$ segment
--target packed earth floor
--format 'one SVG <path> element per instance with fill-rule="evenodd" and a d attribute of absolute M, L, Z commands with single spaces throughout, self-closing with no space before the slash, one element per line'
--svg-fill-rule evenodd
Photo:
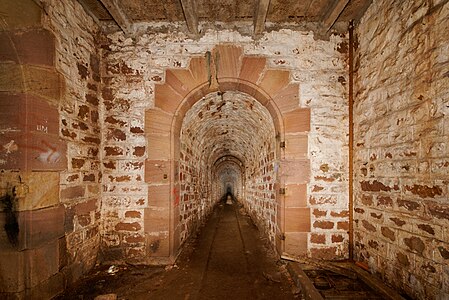
<path fill-rule="evenodd" d="M 174 266 L 162 267 L 136 266 L 132 265 L 120 266 L 99 266 L 73 288 L 66 291 L 59 299 L 93 299 L 99 295 L 116 294 L 118 299 L 256 299 L 290 299 L 301 298 L 285 267 L 285 263 L 279 260 L 271 249 L 267 241 L 262 237 L 257 228 L 235 201 L 229 197 L 218 205 L 197 237 L 188 241 Z"/>

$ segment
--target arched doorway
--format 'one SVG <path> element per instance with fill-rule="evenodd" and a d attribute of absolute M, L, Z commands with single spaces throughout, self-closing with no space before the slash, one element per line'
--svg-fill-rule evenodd
<path fill-rule="evenodd" d="M 181 142 L 181 134 L 195 134 L 183 132 L 185 118 L 189 119 L 197 104 L 204 109 L 210 103 L 204 100 L 213 97 L 218 101 L 213 105 L 225 105 L 233 101 L 222 101 L 229 95 L 239 94 L 251 99 L 244 105 L 263 108 L 266 116 L 262 123 L 271 125 L 270 141 L 264 141 L 265 145 L 261 149 L 266 158 L 254 157 L 261 168 L 249 170 L 243 174 L 246 182 L 244 196 L 249 197 L 248 178 L 256 175 L 251 192 L 255 201 L 246 201 L 247 209 L 259 219 L 259 224 L 264 224 L 262 230 L 271 234 L 271 240 L 280 254 L 285 252 L 299 255 L 307 253 L 308 233 L 310 229 L 310 210 L 306 204 L 286 206 L 294 196 L 284 192 L 306 186 L 309 179 L 310 165 L 307 155 L 307 136 L 310 126 L 310 110 L 298 107 L 298 84 L 290 84 L 290 71 L 268 69 L 265 58 L 244 56 L 241 48 L 230 45 L 218 45 L 204 57 L 192 58 L 188 69 L 166 69 L 165 83 L 157 86 L 155 92 L 155 108 L 146 112 L 146 129 L 148 145 L 148 159 L 146 163 L 146 181 L 149 185 L 150 208 L 145 213 L 145 230 L 152 238 L 149 246 L 155 259 L 176 259 L 182 242 L 196 227 L 187 225 L 183 213 L 187 210 L 180 203 L 186 199 L 190 201 L 184 176 L 186 168 L 186 153 L 191 157 L 195 152 L 203 150 L 198 142 L 194 151 Z M 252 158 L 242 158 L 234 146 L 222 143 L 203 160 L 205 170 L 214 166 L 215 162 L 226 156 L 233 156 L 242 161 L 248 161 Z M 212 203 L 214 200 L 210 183 L 213 174 L 209 170 L 206 177 L 192 180 L 202 187 L 194 191 L 192 198 Z M 206 208 L 201 212 L 193 210 L 194 218 L 200 220 L 210 210 Z M 260 193 L 264 193 L 272 201 L 259 201 Z M 246 140 L 251 141 L 252 137 L 246 132 Z M 267 214 L 268 209 L 275 214 Z M 195 115 L 199 119 L 199 110 Z M 286 143 L 293 146 L 286 148 Z"/>

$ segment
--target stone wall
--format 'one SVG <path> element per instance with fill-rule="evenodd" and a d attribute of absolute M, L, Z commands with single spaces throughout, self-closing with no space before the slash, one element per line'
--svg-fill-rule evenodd
<path fill-rule="evenodd" d="M 449 242 L 448 238 L 449 212 L 448 194 L 449 170 L 449 137 L 448 133 L 449 123 L 449 79 L 448 74 L 449 54 L 449 5 L 447 1 L 398 1 L 380 0 L 373 2 L 357 28 L 358 41 L 355 64 L 355 164 L 354 201 L 355 258 L 368 264 L 371 271 L 403 293 L 417 299 L 444 299 L 449 297 Z"/>
<path fill-rule="evenodd" d="M 220 179 L 223 171 L 217 168 L 217 159 L 223 164 L 230 162 L 242 164 L 243 170 L 238 170 L 239 174 L 234 176 L 233 182 L 241 184 L 232 187 L 234 191 L 245 191 L 239 198 L 241 203 L 245 205 L 247 210 L 272 239 L 273 244 L 276 231 L 276 203 L 274 187 L 276 176 L 274 169 L 275 161 L 275 132 L 273 122 L 269 113 L 259 102 L 249 95 L 235 91 L 227 91 L 207 95 L 192 107 L 186 115 L 182 126 L 180 167 L 181 171 L 181 213 L 183 217 L 181 235 L 182 240 L 194 231 L 211 211 L 214 204 L 227 194 L 222 182 L 214 182 L 214 173 Z M 221 185 L 221 193 L 212 198 L 211 192 L 214 185 Z"/>
<path fill-rule="evenodd" d="M 97 154 L 100 141 L 97 89 L 100 80 L 98 55 L 93 36 L 99 29 L 76 2 L 44 1 L 39 5 L 32 1 L 1 3 L 2 25 L 0 36 L 0 95 L 1 116 L 0 139 L 2 147 L 0 154 L 1 183 L 0 194 L 2 201 L 0 208 L 0 294 L 7 297 L 50 298 L 62 291 L 67 282 L 73 282 L 90 269 L 96 261 L 99 243 L 99 158 Z"/>
<path fill-rule="evenodd" d="M 73 277 L 68 280 L 72 282 L 91 269 L 96 262 L 100 240 L 99 232 L 100 220 L 101 183 L 102 175 L 100 168 L 100 158 L 99 149 L 101 141 L 101 136 L 99 120 L 100 60 L 100 49 L 98 44 L 99 28 L 78 2 L 68 1 L 48 1 L 42 2 L 46 13 L 43 18 L 43 26 L 54 33 L 56 41 L 55 66 L 58 71 L 65 79 L 65 90 L 59 106 L 60 116 L 60 136 L 67 144 L 67 165 L 64 171 L 60 173 L 60 202 L 65 206 L 65 221 L 64 225 L 68 254 L 67 273 Z"/>
<path fill-rule="evenodd" d="M 163 212 L 166 208 L 157 205 L 170 201 L 162 193 L 167 193 L 170 176 L 162 177 L 170 174 L 168 160 L 154 161 L 160 157 L 169 157 L 170 132 L 154 127 L 144 128 L 145 114 L 162 128 L 169 128 L 171 115 L 165 111 L 175 111 L 180 95 L 195 82 L 179 84 L 175 82 L 184 74 L 181 70 L 191 67 L 192 73 L 201 67 L 199 58 L 204 59 L 206 53 L 219 44 L 236 45 L 243 48 L 244 55 L 260 58 L 263 62 L 261 71 L 267 69 L 285 70 L 279 82 L 269 83 L 265 87 L 271 92 L 281 84 L 293 84 L 277 95 L 281 112 L 303 107 L 305 113 L 310 107 L 310 122 L 308 117 L 302 121 L 307 123 L 302 134 L 289 134 L 286 138 L 286 156 L 290 159 L 310 159 L 311 169 L 300 176 L 306 183 L 286 185 L 286 198 L 291 208 L 288 218 L 307 230 L 296 236 L 291 245 L 315 257 L 324 258 L 347 258 L 348 228 L 348 216 L 347 175 L 348 171 L 347 144 L 347 38 L 343 36 L 332 36 L 329 41 L 315 40 L 311 32 L 297 32 L 289 30 L 274 31 L 266 34 L 258 41 L 232 30 L 210 30 L 198 41 L 191 40 L 174 25 L 166 24 L 157 28 L 138 27 L 136 36 L 128 39 L 121 33 L 108 34 L 103 59 L 103 94 L 105 113 L 103 119 L 105 136 L 103 148 L 104 186 L 103 203 L 104 229 L 102 246 L 108 259 L 145 260 L 150 248 L 157 244 L 161 245 L 169 231 L 167 226 L 153 226 L 149 237 L 145 228 L 145 216 Z M 258 158 L 259 172 L 270 166 L 270 162 L 261 162 Z M 175 77 L 172 72 L 166 73 L 168 69 L 180 70 Z M 153 109 L 158 100 L 162 109 Z M 279 208 L 271 208 L 280 215 Z M 260 65 L 251 65 L 256 71 Z M 265 209 L 254 208 L 254 212 Z M 259 216 L 262 220 L 269 215 Z M 173 94 L 175 99 L 167 99 Z M 264 205 L 262 200 L 256 205 Z M 259 76 L 255 73 L 247 76 Z M 175 187 L 174 193 L 180 191 Z M 154 247 L 160 252 L 162 248 Z"/>

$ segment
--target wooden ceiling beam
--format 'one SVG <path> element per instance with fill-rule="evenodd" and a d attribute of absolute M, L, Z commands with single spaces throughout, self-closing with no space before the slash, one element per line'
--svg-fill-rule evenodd
<path fill-rule="evenodd" d="M 132 33 L 132 23 L 126 14 L 125 14 L 123 9 L 120 3 L 116 0 L 100 0 L 101 2 L 107 10 L 114 20 L 124 33 L 128 35 Z"/>
<path fill-rule="evenodd" d="M 254 34 L 257 35 L 261 34 L 265 29 L 265 22 L 268 11 L 270 0 L 259 0 L 257 4 L 256 4 L 254 16 L 253 21 L 254 19 Z"/>
<path fill-rule="evenodd" d="M 324 26 L 326 31 L 329 31 L 332 26 L 333 26 L 340 15 L 346 6 L 348 4 L 349 0 L 336 0 L 333 5 L 325 15 L 323 20 L 323 24 Z"/>
<path fill-rule="evenodd" d="M 196 0 L 181 0 L 182 7 L 184 15 L 185 20 L 187 24 L 187 26 L 190 32 L 196 36 L 200 35 L 199 34 L 198 27 L 198 22 L 197 7 Z"/>

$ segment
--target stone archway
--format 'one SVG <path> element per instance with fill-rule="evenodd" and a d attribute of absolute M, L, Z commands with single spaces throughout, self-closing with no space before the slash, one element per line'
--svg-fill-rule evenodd
<path fill-rule="evenodd" d="M 308 133 L 310 129 L 310 109 L 300 108 L 298 99 L 299 85 L 290 82 L 291 75 L 289 71 L 269 69 L 265 57 L 244 56 L 242 48 L 232 45 L 219 45 L 202 57 L 192 58 L 187 69 L 167 69 L 165 73 L 165 83 L 156 85 L 154 107 L 146 112 L 145 124 L 148 146 L 148 158 L 145 165 L 145 180 L 149 185 L 149 207 L 145 212 L 145 233 L 150 236 L 150 252 L 156 261 L 174 261 L 180 249 L 178 221 L 180 196 L 179 173 L 179 136 L 184 117 L 189 109 L 200 99 L 213 92 L 239 91 L 252 97 L 267 109 L 271 116 L 275 130 L 277 142 L 275 151 L 277 160 L 276 166 L 278 174 L 275 186 L 276 194 L 276 236 L 274 244 L 280 254 L 307 255 L 308 233 L 310 229 L 310 211 L 306 199 L 306 188 L 310 174 L 310 163 L 308 159 Z"/>

